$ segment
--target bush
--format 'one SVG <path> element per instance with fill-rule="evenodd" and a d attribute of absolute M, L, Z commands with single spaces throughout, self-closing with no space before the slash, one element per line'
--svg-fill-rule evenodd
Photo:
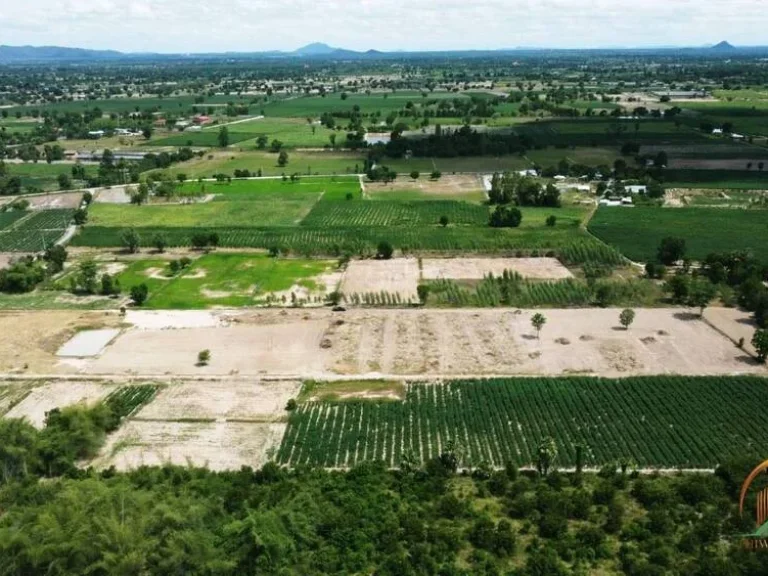
<path fill-rule="evenodd" d="M 285 409 L 287 411 L 294 411 L 297 407 L 297 403 L 295 399 L 291 398 L 287 402 Z"/>
<path fill-rule="evenodd" d="M 210 350 L 206 349 L 199 352 L 197 359 L 198 359 L 197 364 L 199 366 L 205 366 L 209 363 L 211 358 L 211 354 Z"/>
<path fill-rule="evenodd" d="M 553 215 L 551 215 L 547 217 L 546 221 L 546 225 L 549 227 L 553 227 L 555 226 L 557 221 L 557 217 Z"/>
<path fill-rule="evenodd" d="M 521 224 L 522 218 L 522 213 L 518 208 L 504 205 L 500 205 L 495 208 L 489 219 L 489 225 L 492 227 L 517 227 Z"/>
<path fill-rule="evenodd" d="M 422 305 L 426 304 L 430 291 L 430 286 L 425 284 L 419 284 L 417 287 L 417 294 L 420 301 Z"/>
<path fill-rule="evenodd" d="M 392 245 L 389 241 L 383 240 L 378 243 L 377 247 L 376 258 L 386 260 L 391 259 L 394 252 L 394 249 Z"/>
<path fill-rule="evenodd" d="M 147 284 L 143 283 L 138 285 L 134 286 L 130 289 L 130 294 L 131 298 L 136 306 L 142 306 L 146 301 L 148 297 L 148 289 Z"/>

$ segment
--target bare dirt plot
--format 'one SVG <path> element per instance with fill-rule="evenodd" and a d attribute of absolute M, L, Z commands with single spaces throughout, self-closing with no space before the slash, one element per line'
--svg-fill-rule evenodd
<path fill-rule="evenodd" d="M 393 294 L 398 293 L 404 301 L 412 300 L 418 301 L 417 288 L 419 277 L 419 271 L 418 260 L 414 258 L 399 258 L 388 260 L 355 260 L 350 262 L 344 274 L 341 285 L 341 290 L 344 295 L 386 292 Z"/>
<path fill-rule="evenodd" d="M 17 253 L 0 253 L 0 269 L 6 268 L 14 261 L 23 256 L 23 254 Z"/>
<path fill-rule="evenodd" d="M 60 408 L 75 404 L 83 403 L 87 405 L 95 404 L 107 396 L 115 389 L 117 385 L 89 382 L 55 381 L 32 388 L 28 395 L 5 414 L 6 418 L 26 418 L 34 427 L 43 428 L 46 412 L 56 408 Z"/>
<path fill-rule="evenodd" d="M 572 273 L 555 258 L 445 258 L 443 259 L 422 259 L 422 276 L 424 280 L 447 279 L 475 279 L 480 280 L 489 274 L 500 276 L 506 270 L 514 271 L 526 278 L 543 279 L 563 279 L 573 277 Z"/>
<path fill-rule="evenodd" d="M 100 357 L 90 361 L 84 371 L 91 373 L 142 374 L 164 375 L 261 374 L 288 374 L 322 372 L 327 354 L 320 346 L 327 323 L 323 321 L 300 320 L 271 325 L 239 325 L 226 328 L 201 328 L 166 330 L 127 330 Z M 212 361 L 206 366 L 197 366 L 198 351 L 209 348 Z"/>
<path fill-rule="evenodd" d="M 130 195 L 126 192 L 126 187 L 120 186 L 121 187 L 104 188 L 99 190 L 95 195 L 94 202 L 98 203 L 121 204 L 130 204 Z"/>
<path fill-rule="evenodd" d="M 16 382 L 14 381 L 7 381 L 5 382 L 0 382 L 0 416 L 2 416 L 25 397 L 33 387 L 41 383 L 37 381 Z"/>
<path fill-rule="evenodd" d="M 120 322 L 118 315 L 102 312 L 80 311 L 47 311 L 43 312 L 0 312 L 0 372 L 9 372 L 51 373 L 58 360 L 55 354 L 59 348 L 77 332 L 82 329 L 92 329 L 118 326 Z"/>
<path fill-rule="evenodd" d="M 96 467 L 108 467 L 113 465 L 120 470 L 132 469 L 143 465 L 154 466 L 166 464 L 205 466 L 214 471 L 239 469 L 243 466 L 259 468 L 267 461 L 272 450 L 278 447 L 286 428 L 285 423 L 209 422 L 166 422 L 133 420 L 127 423 L 109 438 L 100 455 L 93 463 Z"/>
<path fill-rule="evenodd" d="M 96 356 L 100 354 L 103 350 L 119 333 L 120 329 L 103 329 L 99 330 L 85 330 L 76 334 L 61 347 L 57 352 L 57 356 L 64 357 L 74 357 L 79 358 Z"/>
<path fill-rule="evenodd" d="M 217 311 L 154 311 L 128 310 L 124 320 L 139 329 L 149 330 L 213 327 L 228 325 L 227 319 L 230 315 Z"/>
<path fill-rule="evenodd" d="M 715 330 L 686 310 L 670 309 L 638 310 L 636 319 L 630 330 L 625 331 L 618 326 L 619 309 L 542 310 L 547 322 L 538 340 L 530 322 L 532 311 L 517 312 L 508 310 L 462 310 L 440 311 L 408 310 L 386 311 L 365 310 L 348 316 L 331 338 L 335 361 L 330 370 L 340 374 L 457 375 L 563 375 L 581 373 L 615 377 L 636 374 L 688 374 L 692 375 L 746 373 L 766 374 L 765 370 Z"/>
<path fill-rule="evenodd" d="M 53 193 L 45 195 L 29 196 L 25 197 L 30 203 L 29 208 L 33 210 L 54 209 L 74 209 L 79 208 L 82 198 L 82 193 L 78 192 L 70 193 Z"/>
<path fill-rule="evenodd" d="M 429 197 L 451 199 L 457 197 L 464 199 L 474 199 L 478 201 L 485 200 L 484 184 L 481 175 L 446 175 L 437 180 L 432 180 L 424 176 L 416 180 L 406 177 L 397 180 L 386 184 L 379 182 L 365 182 L 365 188 L 367 196 L 374 196 L 385 199 L 390 195 L 406 192 L 416 191 L 421 195 Z"/>
<path fill-rule="evenodd" d="M 737 344 L 741 338 L 744 342 L 744 349 L 751 354 L 757 354 L 751 343 L 751 340 L 757 327 L 752 314 L 736 308 L 711 307 L 705 310 L 704 315 L 705 320 L 711 324 L 714 328 Z"/>
<path fill-rule="evenodd" d="M 287 414 L 285 407 L 289 399 L 297 396 L 301 387 L 301 381 L 260 382 L 252 380 L 233 379 L 224 381 L 188 381 L 171 384 L 161 390 L 151 403 L 147 404 L 134 418 L 141 419 L 175 420 L 184 419 L 227 419 L 273 421 L 286 418 Z"/>

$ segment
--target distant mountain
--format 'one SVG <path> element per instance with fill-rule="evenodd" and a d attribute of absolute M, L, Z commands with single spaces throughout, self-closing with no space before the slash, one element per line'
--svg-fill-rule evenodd
<path fill-rule="evenodd" d="M 340 50 L 339 48 L 332 47 L 324 43 L 315 42 L 317 43 L 312 43 L 297 49 L 293 53 L 294 55 L 307 56 L 329 55 Z"/>
<path fill-rule="evenodd" d="M 95 50 L 49 46 L 38 47 L 32 46 L 14 46 L 0 45 L 0 62 L 4 63 L 27 62 L 64 61 L 103 60 L 117 59 L 125 56 L 122 52 L 110 50 Z"/>
<path fill-rule="evenodd" d="M 713 46 L 712 45 L 712 50 L 723 51 L 732 51 L 737 49 L 733 46 L 733 45 L 726 41 L 723 41 Z"/>

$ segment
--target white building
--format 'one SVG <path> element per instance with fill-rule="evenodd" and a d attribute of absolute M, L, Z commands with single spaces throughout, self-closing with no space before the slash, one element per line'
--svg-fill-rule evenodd
<path fill-rule="evenodd" d="M 647 186 L 643 185 L 629 185 L 624 187 L 626 191 L 631 194 L 645 194 L 647 191 Z"/>

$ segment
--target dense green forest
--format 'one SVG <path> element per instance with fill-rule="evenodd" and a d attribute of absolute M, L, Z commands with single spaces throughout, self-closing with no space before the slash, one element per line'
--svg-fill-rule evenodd
<path fill-rule="evenodd" d="M 752 514 L 739 518 L 735 499 L 741 480 L 754 462 L 734 462 L 709 475 L 645 476 L 632 471 L 630 461 L 607 467 L 598 474 L 564 474 L 545 464 L 537 474 L 515 468 L 457 471 L 457 456 L 449 449 L 420 468 L 403 461 L 400 471 L 386 470 L 382 464 L 365 464 L 342 473 L 309 468 L 288 470 L 269 463 L 263 469 L 221 473 L 183 467 L 143 468 L 127 473 L 85 470 L 73 464 L 94 454 L 107 432 L 119 424 L 123 405 L 116 400 L 90 409 L 75 407 L 49 413 L 45 429 L 39 431 L 21 420 L 0 419 L 0 575 L 122 575 L 170 574 L 241 575 L 251 574 L 502 575 L 548 576 L 600 574 L 655 575 L 768 575 L 768 555 L 746 551 L 733 536 L 753 529 Z M 553 450 L 542 463 L 557 459 Z"/>

